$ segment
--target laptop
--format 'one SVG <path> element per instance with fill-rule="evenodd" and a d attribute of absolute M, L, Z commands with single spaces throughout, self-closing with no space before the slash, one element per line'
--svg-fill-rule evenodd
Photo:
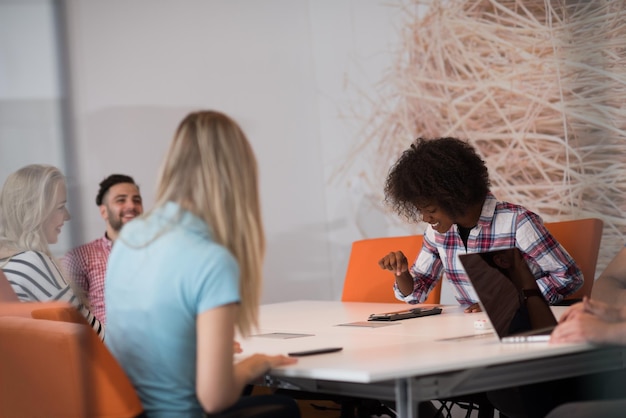
<path fill-rule="evenodd" d="M 501 259 L 510 260 L 514 257 L 522 257 L 521 252 L 516 248 L 511 248 L 480 253 L 465 254 L 458 256 L 475 291 L 482 309 L 486 314 L 501 342 L 505 343 L 532 342 L 544 342 L 549 340 L 552 331 L 558 322 L 544 297 L 531 296 L 533 302 L 525 303 L 524 293 L 515 286 L 513 279 L 523 274 L 532 274 L 526 262 L 516 263 L 518 269 L 522 269 L 526 271 L 518 271 L 504 268 L 501 264 Z"/>

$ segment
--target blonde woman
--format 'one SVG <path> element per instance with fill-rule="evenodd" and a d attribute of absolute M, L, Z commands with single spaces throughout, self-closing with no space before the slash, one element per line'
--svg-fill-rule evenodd
<path fill-rule="evenodd" d="M 207 413 L 225 416 L 299 417 L 297 405 L 292 399 L 276 395 L 239 397 L 246 385 L 273 367 L 290 364 L 296 361 L 285 356 L 254 355 L 234 364 L 234 338 L 236 329 L 245 336 L 256 326 L 265 242 L 259 204 L 256 161 L 251 147 L 239 126 L 226 115 L 211 110 L 189 114 L 179 125 L 162 166 L 158 183 L 155 207 L 148 213 L 125 226 L 111 252 L 105 280 L 105 302 L 107 318 L 107 345 L 127 372 L 136 387 L 148 417 L 199 417 Z"/>
<path fill-rule="evenodd" d="M 66 207 L 66 188 L 64 176 L 57 168 L 49 165 L 32 164 L 24 167 L 8 176 L 0 193 L 0 266 L 19 299 L 23 301 L 45 301 L 52 300 L 69 302 L 77 307 L 101 338 L 104 339 L 104 328 L 89 310 L 79 292 L 75 292 L 61 272 L 47 245 L 56 243 L 64 222 L 71 218 Z"/>

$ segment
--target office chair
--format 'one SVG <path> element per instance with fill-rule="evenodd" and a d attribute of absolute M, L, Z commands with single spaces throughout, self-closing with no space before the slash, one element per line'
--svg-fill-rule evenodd
<path fill-rule="evenodd" d="M 5 274 L 0 269 L 0 303 L 5 302 L 18 302 L 19 300 L 8 280 Z"/>
<path fill-rule="evenodd" d="M 60 302 L 15 302 L 11 303 L 0 303 L 0 382 L 12 382 L 0 386 L 0 416 L 91 417 L 103 417 L 136 418 L 145 416 L 141 402 L 126 374 L 80 313 L 71 304 Z"/>
<path fill-rule="evenodd" d="M 579 301 L 585 296 L 590 297 L 595 277 L 595 273 L 602 236 L 603 230 L 603 220 L 596 218 L 588 218 L 583 219 L 545 223 L 546 227 L 557 241 L 563 246 L 576 262 L 582 272 L 584 278 L 584 282 L 582 287 L 572 295 L 566 297 L 561 304 L 568 305 Z"/>
<path fill-rule="evenodd" d="M 413 263 L 422 247 L 423 243 L 423 235 L 385 237 L 360 240 L 353 243 L 343 287 L 342 301 L 391 303 L 396 302 L 402 304 L 406 303 L 396 299 L 392 289 L 393 281 L 392 272 L 381 269 L 378 265 L 378 261 L 388 253 L 394 251 L 402 251 L 408 259 L 409 265 Z M 479 417 L 493 417 L 495 410 L 484 394 L 476 394 L 442 401 L 438 413 L 442 416 L 451 416 L 454 404 L 465 411 L 467 416 L 477 411 Z M 429 304 L 439 304 L 443 279 L 442 277 L 432 289 L 424 303 Z M 342 400 L 342 410 L 348 408 L 359 408 L 364 402 Z M 365 409 L 370 408 L 376 409 L 377 404 L 364 406 Z M 388 408 L 386 412 L 383 405 L 382 412 L 394 415 Z M 421 404 L 421 409 L 427 406 Z M 344 416 L 349 416 L 347 412 Z"/>
<path fill-rule="evenodd" d="M 413 263 L 422 247 L 423 239 L 422 235 L 375 238 L 366 239 L 353 242 L 344 283 L 341 300 L 347 302 L 353 301 L 360 302 L 395 303 L 406 304 L 395 297 L 393 290 L 393 272 L 381 269 L 378 265 L 378 261 L 390 252 L 395 251 L 402 251 L 408 259 L 409 265 Z M 424 303 L 429 304 L 440 304 L 442 280 L 439 280 L 428 296 Z"/>
<path fill-rule="evenodd" d="M 397 299 L 393 291 L 393 273 L 380 268 L 378 264 L 379 260 L 392 251 L 402 251 L 407 258 L 410 265 L 414 262 L 423 244 L 423 235 L 410 235 L 406 236 L 383 237 L 364 239 L 353 242 L 346 272 L 341 300 L 345 302 L 360 302 L 397 303 L 406 306 L 406 303 Z M 369 411 L 379 415 L 386 414 L 395 415 L 388 407 L 378 401 L 374 400 L 344 398 L 337 401 L 341 404 L 342 417 L 366 415 Z M 427 304 L 439 304 L 443 278 L 435 284 L 424 303 Z"/>

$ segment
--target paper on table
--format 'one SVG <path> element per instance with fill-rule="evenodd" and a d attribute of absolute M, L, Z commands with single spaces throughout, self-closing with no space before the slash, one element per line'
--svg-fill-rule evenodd
<path fill-rule="evenodd" d="M 343 326 L 362 327 L 375 328 L 394 325 L 398 325 L 396 323 L 388 322 L 381 322 L 361 321 L 357 321 L 359 322 L 355 322 L 339 324 L 336 326 Z"/>
<path fill-rule="evenodd" d="M 314 334 L 289 333 L 284 333 L 274 332 L 276 333 L 271 333 L 252 335 L 252 337 L 272 338 L 277 339 L 284 339 L 299 338 L 303 337 L 314 336 Z"/>

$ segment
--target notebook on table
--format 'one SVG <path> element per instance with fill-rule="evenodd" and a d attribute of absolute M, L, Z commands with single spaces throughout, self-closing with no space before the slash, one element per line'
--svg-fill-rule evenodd
<path fill-rule="evenodd" d="M 516 248 L 480 253 L 465 254 L 458 256 L 477 295 L 482 309 L 486 314 L 501 342 L 528 342 L 549 341 L 551 332 L 558 323 L 547 302 L 543 296 L 533 296 L 535 299 L 531 306 L 539 309 L 534 309 L 529 313 L 524 295 L 514 284 L 511 278 L 512 273 L 502 268 L 498 268 L 497 264 L 494 260 L 494 255 L 498 254 L 512 257 L 516 255 L 521 256 Z M 517 267 L 528 271 L 516 273 L 531 274 L 528 265 L 524 262 L 520 262 Z"/>

